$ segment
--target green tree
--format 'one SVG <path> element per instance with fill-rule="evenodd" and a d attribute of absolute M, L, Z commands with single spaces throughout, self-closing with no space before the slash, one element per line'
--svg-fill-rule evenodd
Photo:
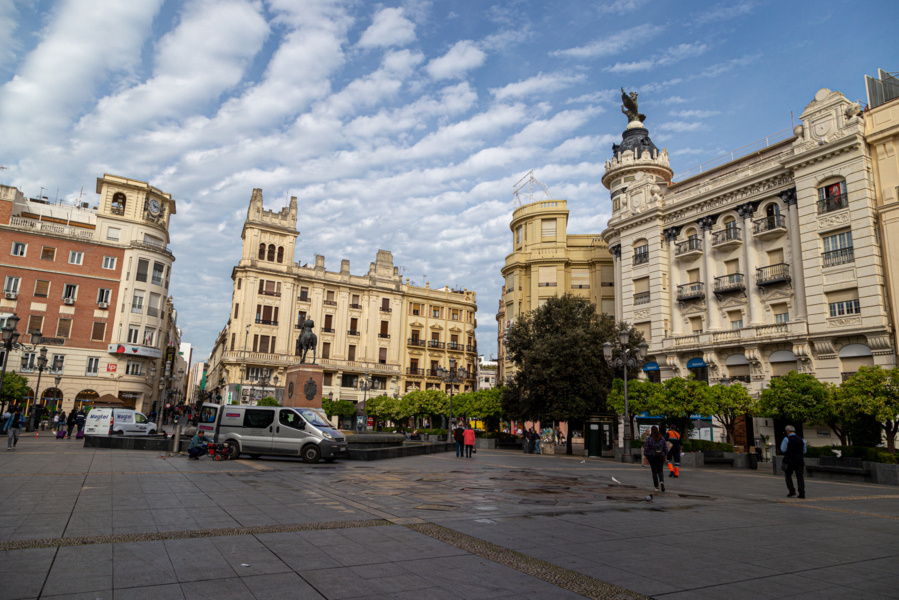
<path fill-rule="evenodd" d="M 662 384 L 636 379 L 628 381 L 628 422 L 632 439 L 636 439 L 635 419 L 638 414 L 648 411 L 658 405 L 657 395 L 665 392 Z M 607 402 L 609 408 L 620 414 L 624 415 L 624 380 L 615 378 Z"/>
<path fill-rule="evenodd" d="M 378 420 L 383 421 L 389 420 L 392 410 L 392 405 L 395 401 L 394 399 L 386 395 L 380 395 L 382 396 L 371 397 L 366 400 L 366 414 Z"/>
<path fill-rule="evenodd" d="M 664 391 L 652 398 L 655 402 L 650 407 L 650 411 L 665 415 L 667 423 L 678 431 L 683 439 L 689 438 L 689 433 L 692 428 L 692 415 L 711 415 L 714 407 L 710 397 L 710 388 L 706 382 L 696 380 L 691 377 L 687 378 L 675 377 L 667 380 L 662 383 Z"/>
<path fill-rule="evenodd" d="M 728 386 L 719 384 L 709 387 L 709 398 L 711 406 L 711 411 L 725 427 L 728 443 L 735 444 L 735 426 L 738 418 L 748 414 L 752 408 L 753 400 L 744 386 L 736 383 Z"/>
<path fill-rule="evenodd" d="M 267 396 L 258 400 L 257 405 L 259 406 L 276 407 L 280 405 L 276 398 L 271 396 Z"/>
<path fill-rule="evenodd" d="M 23 398 L 28 394 L 28 384 L 27 379 L 19 375 L 15 371 L 5 372 L 2 388 L 0 391 L 0 402 L 7 405 Z"/>
<path fill-rule="evenodd" d="M 892 454 L 896 453 L 895 437 L 899 428 L 899 367 L 884 369 L 879 366 L 871 367 L 863 366 L 842 385 L 844 406 L 843 410 L 850 414 L 867 415 L 874 418 L 886 437 L 888 451 Z"/>
<path fill-rule="evenodd" d="M 799 424 L 809 421 L 822 421 L 826 413 L 829 400 L 829 392 L 825 385 L 810 374 L 801 374 L 792 369 L 785 375 L 771 380 L 767 388 L 761 392 L 758 404 L 758 410 L 761 415 L 773 418 L 781 418 Z"/>
<path fill-rule="evenodd" d="M 502 413 L 511 418 L 521 420 L 562 421 L 581 421 L 588 413 L 605 411 L 614 373 L 603 357 L 602 344 L 617 338 L 618 327 L 612 317 L 597 313 L 595 305 L 584 298 L 570 294 L 549 298 L 544 305 L 518 318 L 509 331 L 507 339 L 507 357 L 515 367 L 515 372 L 502 394 Z M 642 335 L 631 327 L 630 343 L 634 349 L 642 342 Z M 566 454 L 572 454 L 571 438 L 569 434 Z"/>
<path fill-rule="evenodd" d="M 356 412 L 356 408 L 353 403 L 345 400 L 338 400 L 334 401 L 327 401 L 323 402 L 323 408 L 326 414 L 330 418 L 336 416 L 342 418 L 348 418 L 354 416 Z"/>
<path fill-rule="evenodd" d="M 469 416 L 473 418 L 487 421 L 496 420 L 502 415 L 502 387 L 476 391 L 474 394 L 468 408 Z"/>
<path fill-rule="evenodd" d="M 448 407 L 448 397 L 443 391 L 431 389 L 429 390 L 414 390 L 403 397 L 409 402 L 409 411 L 412 416 L 421 417 L 428 416 L 432 428 L 434 427 L 435 415 L 446 415 Z"/>

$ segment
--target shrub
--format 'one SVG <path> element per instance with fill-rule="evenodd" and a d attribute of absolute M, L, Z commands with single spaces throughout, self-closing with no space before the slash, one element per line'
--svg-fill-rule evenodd
<path fill-rule="evenodd" d="M 877 448 L 857 446 L 823 446 L 819 447 L 808 447 L 806 455 L 807 458 L 837 457 L 833 450 L 837 450 L 841 452 L 842 457 L 853 458 L 860 458 L 864 461 L 871 462 L 877 462 L 889 464 L 897 464 L 897 456 L 885 452 L 883 448 Z"/>
<path fill-rule="evenodd" d="M 726 452 L 734 452 L 733 444 L 692 439 L 683 443 L 683 452 L 721 451 Z"/>

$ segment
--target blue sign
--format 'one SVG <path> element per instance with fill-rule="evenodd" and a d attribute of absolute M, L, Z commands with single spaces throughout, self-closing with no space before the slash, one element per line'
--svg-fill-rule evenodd
<path fill-rule="evenodd" d="M 694 358 L 689 360 L 687 364 L 687 368 L 695 368 L 706 367 L 707 365 L 702 358 Z"/>
<path fill-rule="evenodd" d="M 644 372 L 653 371 L 659 371 L 660 369 L 660 365 L 656 362 L 649 362 L 644 366 L 643 370 Z"/>

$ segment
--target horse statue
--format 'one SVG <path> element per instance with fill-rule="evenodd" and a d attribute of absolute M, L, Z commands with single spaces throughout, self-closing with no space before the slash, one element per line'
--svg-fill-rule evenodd
<path fill-rule="evenodd" d="M 302 325 L 301 333 L 298 337 L 296 343 L 296 354 L 301 356 L 301 364 L 305 362 L 307 352 L 310 348 L 313 353 L 313 358 L 311 364 L 315 364 L 317 341 L 317 337 L 313 332 L 314 322 L 310 319 L 306 319 Z"/>
<path fill-rule="evenodd" d="M 635 121 L 642 122 L 646 120 L 646 116 L 640 113 L 639 114 L 637 98 L 638 96 L 637 92 L 632 92 L 628 95 L 621 87 L 622 97 L 622 105 L 621 110 L 628 118 L 629 123 Z"/>

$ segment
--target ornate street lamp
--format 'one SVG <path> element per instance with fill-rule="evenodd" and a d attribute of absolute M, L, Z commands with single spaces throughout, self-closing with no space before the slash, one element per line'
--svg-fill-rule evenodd
<path fill-rule="evenodd" d="M 34 431 L 36 427 L 35 421 L 39 418 L 42 410 L 42 401 L 40 393 L 40 382 L 43 371 L 48 369 L 47 348 L 44 347 L 40 349 L 39 355 L 36 361 L 38 370 L 38 377 L 35 391 L 35 395 L 27 430 L 29 432 Z M 53 370 L 61 370 L 63 358 L 57 355 L 51 368 Z M 23 355 L 22 360 L 22 364 L 23 368 L 27 368 L 29 364 L 27 357 Z"/>
<path fill-rule="evenodd" d="M 358 384 L 359 389 L 363 391 L 363 430 L 367 430 L 367 392 L 372 388 L 372 380 L 369 372 L 367 372 L 360 380 Z"/>
<path fill-rule="evenodd" d="M 454 384 L 462 384 L 468 377 L 468 371 L 463 367 L 456 369 L 456 361 L 454 358 L 450 360 L 450 369 L 446 370 L 440 365 L 437 370 L 437 376 L 448 385 L 450 393 L 449 398 L 449 429 L 453 424 L 452 401 L 454 389 Z"/>
<path fill-rule="evenodd" d="M 10 354 L 14 350 L 22 350 L 28 352 L 33 352 L 37 349 L 37 344 L 29 345 L 18 342 L 20 334 L 17 330 L 17 326 L 20 319 L 16 314 L 7 318 L 6 324 L 0 331 L 0 338 L 2 338 L 2 347 L 5 351 L 4 358 L 0 367 L 0 391 L 2 387 Z M 32 334 L 32 338 L 40 338 L 42 334 L 39 332 Z M 2 409 L 5 413 L 6 401 L 2 401 Z"/>
<path fill-rule="evenodd" d="M 614 368 L 624 368 L 624 426 L 622 462 L 633 462 L 630 446 L 631 434 L 631 420 L 629 415 L 628 404 L 627 367 L 638 369 L 643 365 L 648 349 L 648 344 L 644 341 L 638 347 L 633 357 L 629 345 L 629 332 L 623 328 L 619 333 L 618 358 L 612 359 L 614 347 L 610 341 L 603 344 L 603 351 L 607 364 Z"/>

